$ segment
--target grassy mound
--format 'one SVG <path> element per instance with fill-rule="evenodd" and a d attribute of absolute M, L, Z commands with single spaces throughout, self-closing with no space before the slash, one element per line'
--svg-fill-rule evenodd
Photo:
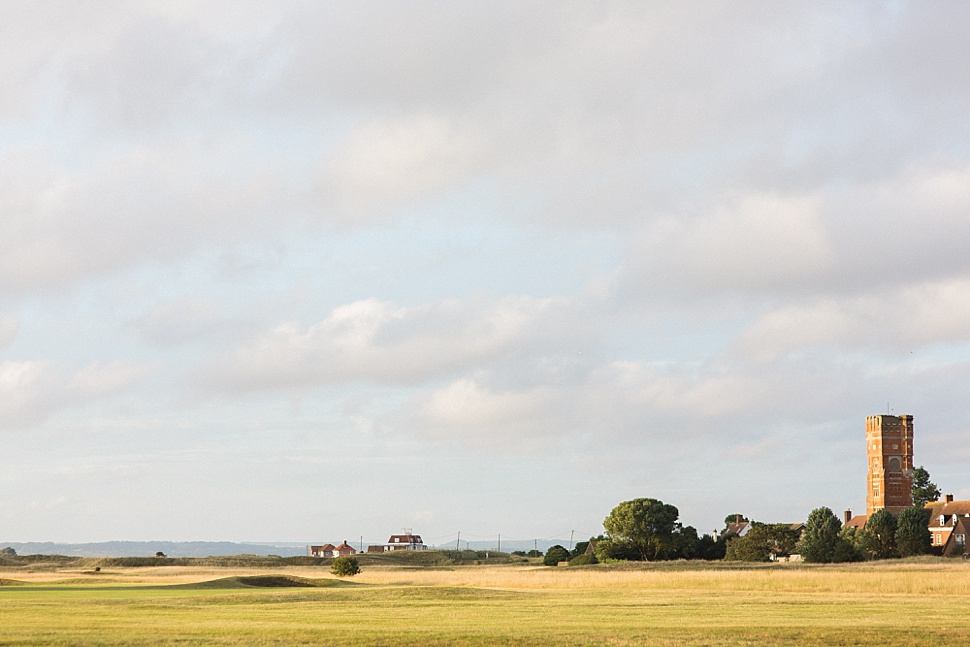
<path fill-rule="evenodd" d="M 312 588 L 353 586 L 353 583 L 330 578 L 314 579 L 290 575 L 273 575 L 241 576 L 236 576 L 189 584 L 175 585 L 170 588 L 191 589 L 228 589 L 251 588 Z"/>
<path fill-rule="evenodd" d="M 0 587 L 7 586 L 22 586 L 27 583 L 17 580 L 0 578 Z"/>

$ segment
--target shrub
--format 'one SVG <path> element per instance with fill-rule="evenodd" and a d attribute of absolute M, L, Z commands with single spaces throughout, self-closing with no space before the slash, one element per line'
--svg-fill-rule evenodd
<path fill-rule="evenodd" d="M 591 554 L 584 553 L 573 557 L 569 561 L 569 566 L 581 566 L 594 564 L 599 563 L 595 556 Z"/>
<path fill-rule="evenodd" d="M 560 562 L 569 560 L 570 556 L 569 551 L 564 547 L 560 545 L 554 545 L 547 550 L 543 560 L 544 565 L 549 566 L 556 566 Z"/>
<path fill-rule="evenodd" d="M 342 556 L 334 558 L 331 571 L 335 575 L 339 577 L 348 577 L 360 573 L 359 563 L 356 557 L 352 556 Z"/>

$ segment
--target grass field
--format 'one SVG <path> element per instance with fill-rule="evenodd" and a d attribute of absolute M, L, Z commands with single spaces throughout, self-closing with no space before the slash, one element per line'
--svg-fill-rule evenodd
<path fill-rule="evenodd" d="M 179 567 L 83 569 L 13 569 L 0 571 L 0 645 L 195 645 L 680 645 L 933 645 L 970 640 L 970 563 L 929 559 L 839 566 L 777 565 L 739 568 L 685 564 L 567 568 L 465 566 L 448 569 L 374 567 L 349 581 L 332 578 L 325 567 L 290 567 L 276 570 Z"/>

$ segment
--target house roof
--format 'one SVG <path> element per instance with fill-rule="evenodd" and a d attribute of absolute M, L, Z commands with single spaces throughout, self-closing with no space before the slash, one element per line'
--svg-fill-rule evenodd
<path fill-rule="evenodd" d="M 391 535 L 387 543 L 407 543 L 422 544 L 423 542 L 420 535 L 410 534 L 402 534 L 398 535 Z"/>
<path fill-rule="evenodd" d="M 963 518 L 970 516 L 970 501 L 963 501 L 939 502 L 928 503 L 926 507 L 931 513 L 929 527 L 934 528 L 948 527 L 952 525 L 952 515 Z M 947 518 L 941 523 L 940 519 L 941 515 Z"/>
<path fill-rule="evenodd" d="M 852 527 L 860 530 L 864 528 L 868 518 L 867 515 L 855 515 L 845 523 L 845 527 Z"/>
<path fill-rule="evenodd" d="M 733 522 L 728 524 L 726 528 L 721 534 L 721 538 L 725 538 L 731 535 L 743 536 L 747 532 L 750 522 L 748 521 L 744 521 L 740 522 Z"/>
<path fill-rule="evenodd" d="M 953 531 L 949 536 L 943 548 L 943 555 L 949 555 L 961 551 L 957 554 L 966 554 L 967 548 L 966 539 L 968 534 L 970 534 L 970 518 L 964 517 L 959 517 L 956 524 L 953 527 Z M 961 546 L 956 543 L 957 535 L 963 535 L 964 544 Z"/>
<path fill-rule="evenodd" d="M 356 552 L 356 549 L 355 549 L 351 546 L 344 540 L 341 544 L 335 547 L 334 550 L 337 551 L 344 549 L 349 549 L 354 552 Z"/>

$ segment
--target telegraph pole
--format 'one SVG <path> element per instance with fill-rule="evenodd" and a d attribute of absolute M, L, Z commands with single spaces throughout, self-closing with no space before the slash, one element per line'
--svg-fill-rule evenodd
<path fill-rule="evenodd" d="M 458 537 L 456 543 L 456 551 L 460 553 L 460 531 L 458 531 Z"/>
<path fill-rule="evenodd" d="M 572 549 L 573 543 L 573 538 L 575 531 L 571 530 L 569 545 L 569 550 L 571 553 Z"/>
<path fill-rule="evenodd" d="M 498 537 L 498 544 L 497 551 L 500 552 L 501 552 L 501 536 L 499 532 Z"/>

